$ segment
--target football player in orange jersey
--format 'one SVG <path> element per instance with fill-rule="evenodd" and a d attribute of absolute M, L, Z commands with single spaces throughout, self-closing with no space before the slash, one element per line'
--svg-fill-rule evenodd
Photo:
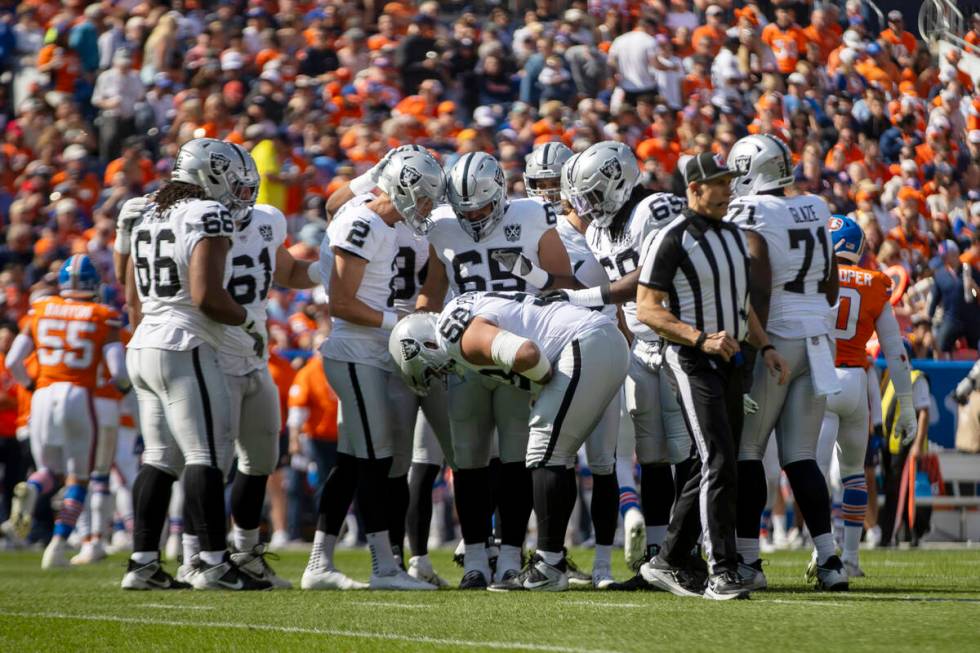
<path fill-rule="evenodd" d="M 110 492 L 110 474 L 115 455 L 121 417 L 121 404 L 124 396 L 112 381 L 104 360 L 98 369 L 97 381 L 93 394 L 93 403 L 97 426 L 97 436 L 90 478 L 88 499 L 79 526 L 79 534 L 84 536 L 80 552 L 70 560 L 72 565 L 88 564 L 100 561 L 108 555 L 104 541 L 110 532 L 113 505 Z M 120 330 L 120 340 L 124 347 L 132 335 L 128 330 Z"/>
<path fill-rule="evenodd" d="M 120 317 L 116 311 L 93 301 L 101 280 L 95 267 L 86 255 L 74 255 L 65 262 L 59 273 L 60 295 L 41 298 L 33 303 L 26 328 L 17 337 L 7 355 L 6 363 L 14 377 L 28 389 L 34 390 L 29 425 L 32 452 L 37 468 L 20 491 L 24 498 L 20 508 L 27 514 L 15 516 L 20 523 L 28 525 L 38 496 L 49 493 L 62 478 L 66 487 L 62 508 L 56 519 L 53 537 L 43 555 L 42 569 L 68 566 L 66 540 L 73 530 L 84 503 L 94 458 L 97 426 L 92 401 L 99 366 L 104 359 L 114 385 L 122 392 L 128 392 L 131 386 L 126 369 L 123 347 L 119 340 Z M 27 373 L 24 361 L 36 347 L 39 367 L 39 377 L 35 383 Z"/>
<path fill-rule="evenodd" d="M 840 477 L 844 538 L 842 561 L 850 578 L 863 576 L 858 560 L 858 549 L 868 501 L 864 464 L 870 429 L 870 411 L 868 399 L 866 368 L 870 365 L 865 348 L 869 339 L 876 332 L 887 362 L 900 404 L 898 423 L 905 445 L 913 440 L 917 430 L 909 363 L 902 341 L 899 327 L 889 303 L 891 280 L 882 273 L 858 267 L 864 248 L 864 233 L 858 224 L 846 216 L 834 215 L 828 223 L 839 265 L 840 290 L 834 325 L 837 344 L 835 365 L 842 392 L 829 397 L 818 444 L 818 461 L 827 479 L 835 444 Z"/>

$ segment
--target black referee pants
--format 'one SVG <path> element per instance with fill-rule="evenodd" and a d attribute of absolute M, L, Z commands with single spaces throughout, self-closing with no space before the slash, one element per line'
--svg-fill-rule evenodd
<path fill-rule="evenodd" d="M 670 565 L 685 566 L 702 530 L 711 573 L 737 569 L 735 525 L 737 497 L 737 454 L 743 419 L 743 388 L 741 368 L 686 346 L 668 345 L 664 356 L 688 430 L 697 451 L 697 458 L 680 496 L 674 505 L 662 556 Z"/>

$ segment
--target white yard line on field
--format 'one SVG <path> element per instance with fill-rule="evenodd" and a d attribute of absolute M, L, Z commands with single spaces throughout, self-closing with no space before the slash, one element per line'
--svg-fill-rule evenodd
<path fill-rule="evenodd" d="M 146 608 L 168 609 L 183 610 L 204 610 L 209 611 L 217 608 L 210 606 L 199 606 L 175 604 L 153 603 L 143 603 L 141 604 L 134 604 L 133 607 Z"/>
<path fill-rule="evenodd" d="M 142 617 L 126 617 L 111 615 L 94 615 L 53 612 L 36 612 L 0 610 L 0 617 L 14 617 L 118 623 L 138 625 L 154 625 L 175 627 L 229 629 L 246 630 L 316 635 L 358 639 L 371 639 L 455 647 L 546 651 L 558 653 L 618 653 L 614 651 L 590 648 L 575 648 L 562 645 L 539 644 L 511 641 L 484 641 L 405 635 L 364 631 L 348 631 L 335 629 L 299 627 L 249 623 L 186 621 L 158 619 Z"/>
<path fill-rule="evenodd" d="M 652 604 L 630 603 L 605 602 L 588 600 L 568 600 L 560 602 L 561 606 L 580 606 L 589 607 L 612 608 L 644 608 L 651 607 Z"/>

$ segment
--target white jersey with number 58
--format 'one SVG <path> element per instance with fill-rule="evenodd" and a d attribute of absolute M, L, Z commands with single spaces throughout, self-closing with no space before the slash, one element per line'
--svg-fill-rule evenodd
<path fill-rule="evenodd" d="M 772 285 L 767 332 L 787 338 L 803 338 L 830 333 L 828 316 L 830 309 L 825 296 L 825 286 L 831 277 L 833 244 L 827 227 L 831 214 L 824 200 L 814 195 L 807 194 L 793 197 L 783 197 L 771 195 L 753 195 L 737 198 L 731 202 L 726 220 L 736 223 L 743 229 L 757 232 L 765 238 L 772 275 Z"/>
<path fill-rule="evenodd" d="M 232 248 L 229 254 L 232 267 L 232 276 L 226 287 L 235 301 L 244 307 L 268 341 L 265 329 L 267 300 L 276 270 L 276 255 L 280 246 L 285 242 L 287 232 L 285 216 L 274 206 L 261 204 L 254 207 L 249 221 L 238 228 L 232 240 Z M 242 377 L 256 369 L 265 368 L 268 357 L 268 347 L 264 359 L 254 355 L 252 338 L 239 327 L 229 327 L 219 350 L 219 360 L 224 373 Z"/>
<path fill-rule="evenodd" d="M 194 199 L 179 202 L 164 212 L 152 204 L 133 231 L 131 238 L 131 255 L 141 307 L 142 319 L 128 345 L 130 349 L 152 348 L 170 350 L 190 350 L 205 342 L 217 350 L 225 334 L 225 326 L 207 317 L 192 301 L 189 282 L 190 259 L 196 245 L 204 238 L 234 238 L 235 228 L 230 213 L 223 205 L 215 201 Z M 226 285 L 231 275 L 231 256 L 226 259 L 223 279 Z"/>

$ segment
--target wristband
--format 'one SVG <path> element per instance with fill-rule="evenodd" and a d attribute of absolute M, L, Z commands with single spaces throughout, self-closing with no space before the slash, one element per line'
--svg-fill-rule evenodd
<path fill-rule="evenodd" d="M 352 180 L 349 184 L 349 188 L 355 196 L 371 192 L 377 185 L 377 184 L 370 171 Z"/>
<path fill-rule="evenodd" d="M 316 285 L 322 285 L 322 272 L 320 268 L 319 261 L 313 261 L 307 269 L 307 274 L 311 281 Z"/>
<path fill-rule="evenodd" d="M 521 375 L 536 383 L 540 383 L 551 371 L 551 366 L 543 351 L 539 351 L 539 358 L 536 364 L 529 369 L 521 373 Z"/>
<path fill-rule="evenodd" d="M 600 286 L 583 289 L 566 291 L 570 303 L 576 305 L 591 308 L 604 306 L 607 302 L 606 301 L 607 292 Z"/>
<path fill-rule="evenodd" d="M 387 330 L 393 329 L 396 324 L 398 320 L 398 315 L 394 312 L 386 311 L 382 313 L 383 316 L 381 326 L 380 328 Z"/>
<path fill-rule="evenodd" d="M 694 344 L 694 348 L 698 350 L 702 350 L 703 345 L 707 338 L 707 334 L 705 331 L 701 331 L 699 335 Z"/>
<path fill-rule="evenodd" d="M 547 289 L 552 283 L 552 275 L 546 271 L 532 263 L 530 271 L 525 274 L 520 274 L 515 271 L 515 275 L 523 279 L 529 284 L 538 289 Z"/>
<path fill-rule="evenodd" d="M 774 346 L 770 344 L 766 344 L 766 345 L 762 347 L 759 351 L 760 355 L 764 357 L 768 350 L 775 350 Z"/>
<path fill-rule="evenodd" d="M 129 237 L 123 238 L 118 232 L 113 247 L 114 251 L 122 255 L 129 255 L 131 251 L 131 243 Z M 129 233 L 124 235 L 129 236 Z"/>

